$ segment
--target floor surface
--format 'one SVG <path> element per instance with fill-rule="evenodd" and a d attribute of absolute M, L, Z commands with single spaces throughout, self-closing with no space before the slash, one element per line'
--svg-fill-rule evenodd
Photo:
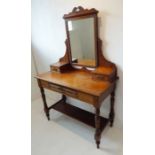
<path fill-rule="evenodd" d="M 122 142 L 122 132 L 120 129 L 114 128 L 116 127 L 111 128 L 107 126 L 105 130 L 102 133 L 100 148 L 101 149 L 97 149 L 96 146 L 94 138 L 94 132 L 95 132 L 94 128 L 88 126 L 80 122 L 62 114 L 54 110 L 50 110 L 50 116 L 51 120 L 49 122 L 46 118 L 43 109 L 42 101 L 41 98 L 32 102 L 32 133 L 31 131 L 32 137 L 32 155 L 88 155 L 122 155 Z"/>

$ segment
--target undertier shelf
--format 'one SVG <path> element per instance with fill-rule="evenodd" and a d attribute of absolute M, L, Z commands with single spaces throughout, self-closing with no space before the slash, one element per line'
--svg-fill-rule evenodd
<path fill-rule="evenodd" d="M 55 110 L 60 112 L 64 114 L 80 121 L 86 124 L 95 128 L 95 115 L 92 113 L 79 108 L 67 103 L 61 102 L 57 102 L 57 103 L 51 106 L 50 109 L 55 109 Z M 108 119 L 101 116 L 100 117 L 100 127 L 101 131 L 105 128 L 109 121 Z"/>

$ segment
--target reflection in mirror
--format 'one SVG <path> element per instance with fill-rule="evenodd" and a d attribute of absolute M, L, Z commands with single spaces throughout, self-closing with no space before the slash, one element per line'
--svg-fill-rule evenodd
<path fill-rule="evenodd" d="M 70 42 L 71 53 L 72 59 L 72 63 L 84 66 L 96 66 L 96 62 L 95 37 L 94 18 L 92 17 L 88 17 L 90 18 L 85 18 L 73 20 L 69 20 L 68 23 L 68 27 Z"/>

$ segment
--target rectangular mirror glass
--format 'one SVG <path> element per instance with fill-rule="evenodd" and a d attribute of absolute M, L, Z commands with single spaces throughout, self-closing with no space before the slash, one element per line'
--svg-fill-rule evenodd
<path fill-rule="evenodd" d="M 96 48 L 95 29 L 94 17 L 89 17 L 85 18 L 82 18 L 78 19 L 68 20 L 67 24 L 68 32 L 69 37 L 71 54 L 72 64 L 74 64 L 82 66 L 86 66 L 95 67 L 96 65 Z"/>

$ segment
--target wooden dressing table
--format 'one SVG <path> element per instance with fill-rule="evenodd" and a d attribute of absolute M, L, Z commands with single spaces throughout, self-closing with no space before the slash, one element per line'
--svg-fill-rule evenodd
<path fill-rule="evenodd" d="M 50 120 L 49 113 L 50 109 L 54 109 L 76 119 L 85 123 L 95 128 L 95 137 L 97 148 L 99 148 L 101 133 L 108 123 L 110 123 L 110 126 L 113 126 L 114 116 L 114 103 L 115 91 L 117 78 L 117 69 L 114 63 L 107 61 L 104 57 L 102 53 L 101 46 L 101 41 L 98 37 L 97 15 L 98 11 L 94 9 L 83 9 L 81 6 L 73 8 L 71 13 L 64 15 L 65 22 L 66 26 L 67 37 L 66 42 L 66 52 L 64 57 L 60 58 L 59 62 L 55 63 L 50 66 L 50 71 L 36 76 L 40 88 L 43 101 L 44 109 L 46 115 L 48 120 Z M 95 114 L 89 112 L 81 109 L 70 104 L 66 102 L 66 96 L 72 97 L 79 100 L 83 101 L 93 106 L 95 110 Z M 57 102 L 49 107 L 47 105 L 45 96 L 44 89 L 48 89 L 62 94 L 62 99 Z M 110 107 L 109 118 L 105 118 L 100 115 L 100 107 L 104 100 L 108 95 L 111 95 Z M 79 55 L 75 53 L 77 44 L 79 49 L 87 49 L 86 45 L 89 40 L 89 46 L 93 45 L 89 51 L 93 54 L 89 56 L 89 53 L 83 54 L 84 50 L 79 50 Z M 88 35 L 87 40 L 80 41 L 84 38 L 83 33 L 86 37 L 89 32 L 94 39 L 90 39 L 90 34 Z M 92 33 L 89 29 L 89 27 L 93 28 Z M 75 66 L 81 66 L 80 69 Z M 73 27 L 69 27 L 71 23 Z M 89 59 L 86 59 L 87 55 Z M 74 39 L 78 37 L 78 39 Z"/>

